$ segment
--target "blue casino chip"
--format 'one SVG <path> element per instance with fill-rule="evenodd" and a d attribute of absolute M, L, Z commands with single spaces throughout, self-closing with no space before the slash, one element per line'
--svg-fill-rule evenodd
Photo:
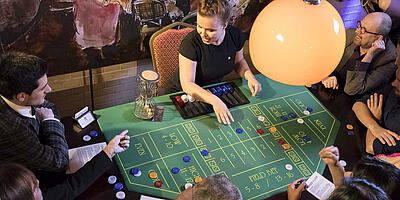
<path fill-rule="evenodd" d="M 180 169 L 176 167 L 172 168 L 171 172 L 172 170 L 172 173 L 177 174 L 180 172 Z"/>
<path fill-rule="evenodd" d="M 202 152 L 201 150 L 201 154 L 204 156 L 208 156 L 209 152 L 207 150 L 203 150 Z"/>
<path fill-rule="evenodd" d="M 122 190 L 123 188 L 123 184 L 121 183 L 117 183 L 114 185 L 114 189 L 118 191 Z"/>
<path fill-rule="evenodd" d="M 140 170 L 137 168 L 132 168 L 130 171 L 131 174 L 133 175 L 138 174 Z"/>
<path fill-rule="evenodd" d="M 243 129 L 238 128 L 237 130 L 236 128 L 236 132 L 239 134 L 242 134 L 243 133 Z"/>
<path fill-rule="evenodd" d="M 98 136 L 98 132 L 94 130 L 92 131 L 91 132 L 90 130 L 89 135 L 93 137 L 97 137 Z"/>
<path fill-rule="evenodd" d="M 189 156 L 184 156 L 183 161 L 186 162 L 190 162 L 191 161 L 191 157 Z"/>

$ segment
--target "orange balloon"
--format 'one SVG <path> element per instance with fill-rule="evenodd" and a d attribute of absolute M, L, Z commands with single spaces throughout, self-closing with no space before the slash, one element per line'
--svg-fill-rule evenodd
<path fill-rule="evenodd" d="M 257 17 L 250 32 L 249 45 L 250 55 L 253 63 L 260 73 L 276 81 L 291 85 L 310 85 L 318 82 L 329 75 L 336 67 L 340 61 L 344 51 L 346 39 L 345 30 L 342 19 L 336 10 L 330 3 L 325 0 L 321 1 L 320 5 L 311 5 L 306 3 L 302 0 L 274 0 L 267 6 L 262 11 Z"/>

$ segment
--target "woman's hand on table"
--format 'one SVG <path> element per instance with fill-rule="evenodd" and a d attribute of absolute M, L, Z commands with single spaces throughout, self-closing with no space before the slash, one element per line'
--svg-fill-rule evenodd
<path fill-rule="evenodd" d="M 228 124 L 232 123 L 231 122 L 231 121 L 234 122 L 234 120 L 229 110 L 223 101 L 218 98 L 216 98 L 216 101 L 212 104 L 213 106 L 213 108 L 219 123 Z"/>
<path fill-rule="evenodd" d="M 256 80 L 254 76 L 248 79 L 248 86 L 252 94 L 252 96 L 254 96 L 261 91 L 261 84 Z"/>

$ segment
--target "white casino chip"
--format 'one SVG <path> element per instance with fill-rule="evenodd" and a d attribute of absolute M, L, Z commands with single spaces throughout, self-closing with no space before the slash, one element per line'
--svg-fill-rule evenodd
<path fill-rule="evenodd" d="M 118 191 L 116 194 L 116 198 L 119 199 L 125 199 L 125 193 L 122 191 Z"/>
<path fill-rule="evenodd" d="M 185 189 L 187 189 L 194 186 L 192 185 L 194 184 L 188 183 L 186 183 L 185 185 Z"/>
<path fill-rule="evenodd" d="M 139 170 L 137 174 L 134 174 L 135 177 L 137 177 L 141 176 L 141 171 Z"/>
<path fill-rule="evenodd" d="M 115 184 L 117 180 L 117 177 L 113 175 L 112 175 L 108 177 L 108 183 L 111 184 Z"/>
<path fill-rule="evenodd" d="M 298 121 L 297 122 L 301 124 L 305 123 L 304 122 L 304 120 L 300 118 L 296 120 Z"/>
<path fill-rule="evenodd" d="M 195 100 L 195 98 L 189 95 L 186 96 L 188 96 L 188 100 L 191 102 L 194 102 Z"/>
<path fill-rule="evenodd" d="M 185 94 L 181 96 L 181 98 L 185 104 L 186 103 L 189 101 L 188 95 Z"/>
<path fill-rule="evenodd" d="M 286 163 L 285 168 L 290 171 L 291 170 L 293 169 L 293 166 L 289 164 L 287 164 Z"/>
<path fill-rule="evenodd" d="M 344 160 L 340 160 L 339 162 L 340 166 L 341 166 L 345 167 L 347 164 Z"/>
<path fill-rule="evenodd" d="M 92 138 L 88 135 L 84 135 L 83 138 L 84 141 L 90 141 L 91 139 Z"/>
<path fill-rule="evenodd" d="M 266 118 L 262 116 L 258 116 L 258 120 L 260 121 L 264 121 L 265 119 Z"/>

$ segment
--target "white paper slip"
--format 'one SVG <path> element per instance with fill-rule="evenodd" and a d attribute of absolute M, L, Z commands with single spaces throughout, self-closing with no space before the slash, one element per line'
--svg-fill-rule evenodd
<path fill-rule="evenodd" d="M 101 142 L 103 143 L 99 143 L 93 144 L 71 149 L 68 150 L 69 158 L 69 166 L 66 172 L 68 174 L 74 173 L 90 160 L 96 155 L 103 150 L 106 145 L 106 142 Z"/>
<path fill-rule="evenodd" d="M 309 192 L 313 195 L 318 199 L 322 200 L 326 200 L 334 190 L 335 188 L 334 184 L 321 175 L 317 172 L 314 172 L 310 178 L 308 179 L 306 183 L 308 187 L 307 190 Z"/>
<path fill-rule="evenodd" d="M 147 196 L 143 195 L 142 194 L 140 200 L 163 200 L 165 199 L 161 199 Z"/>

